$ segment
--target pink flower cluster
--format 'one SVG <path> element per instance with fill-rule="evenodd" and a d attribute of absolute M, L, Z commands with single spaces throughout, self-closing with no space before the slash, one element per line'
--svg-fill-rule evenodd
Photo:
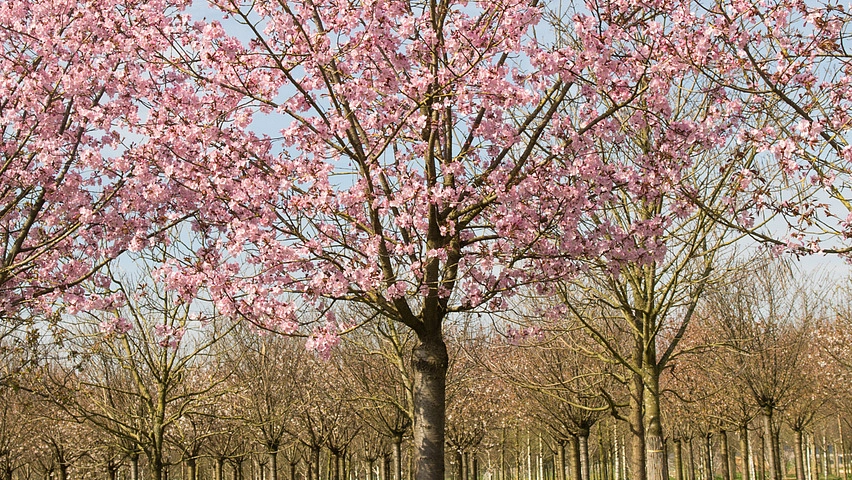
<path fill-rule="evenodd" d="M 539 342 L 545 340 L 545 334 L 540 326 L 532 326 L 518 329 L 511 325 L 507 327 L 506 336 L 509 343 L 513 345 L 518 345 L 527 341 L 534 341 Z"/>
<path fill-rule="evenodd" d="M 160 324 L 155 327 L 155 335 L 158 340 L 157 342 L 160 347 L 169 347 L 176 350 L 186 330 L 182 327 L 174 327 L 164 324 Z"/>
<path fill-rule="evenodd" d="M 122 335 L 128 332 L 132 329 L 132 325 L 125 317 L 117 317 L 110 320 L 106 320 L 99 323 L 100 332 L 106 336 L 115 335 Z"/>
<path fill-rule="evenodd" d="M 340 329 L 335 322 L 330 322 L 325 325 L 317 328 L 313 331 L 310 337 L 306 342 L 306 349 L 315 351 L 319 357 L 326 361 L 330 359 L 333 348 L 340 342 Z"/>

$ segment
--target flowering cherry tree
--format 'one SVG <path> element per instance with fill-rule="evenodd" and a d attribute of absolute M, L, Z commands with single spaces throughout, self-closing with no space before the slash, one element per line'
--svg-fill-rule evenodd
<path fill-rule="evenodd" d="M 732 93 L 737 100 L 740 118 L 746 120 L 735 138 L 746 154 L 731 159 L 740 171 L 742 194 L 731 198 L 736 208 L 750 207 L 753 213 L 781 212 L 787 224 L 770 229 L 758 229 L 737 217 L 719 216 L 718 221 L 749 230 L 757 238 L 775 245 L 777 250 L 805 254 L 821 252 L 848 255 L 851 250 L 847 242 L 852 224 L 852 199 L 847 190 L 852 149 L 849 144 L 850 106 L 848 39 L 852 16 L 840 2 L 809 2 L 798 0 L 776 0 L 759 4 L 739 1 L 706 3 L 708 15 L 702 18 L 701 28 L 718 50 L 705 71 L 720 88 Z"/>
<path fill-rule="evenodd" d="M 141 249 L 166 226 L 191 209 L 165 208 L 174 200 L 187 198 L 185 194 L 177 195 L 152 166 L 154 161 L 182 150 L 183 137 L 168 132 L 174 123 L 156 112 L 157 105 L 177 103 L 175 92 L 182 90 L 179 78 L 163 69 L 157 57 L 168 48 L 167 35 L 174 19 L 169 15 L 179 7 L 172 2 L 96 2 L 14 0 L 0 4 L 0 44 L 4 53 L 0 59 L 0 270 L 0 322 L 7 327 L 23 317 L 20 310 L 38 298 L 50 300 L 55 293 L 64 293 L 68 302 L 76 303 L 84 293 L 78 284 L 92 275 L 100 266 L 123 251 Z"/>
<path fill-rule="evenodd" d="M 310 343 L 325 347 L 348 323 L 332 314 L 334 301 L 353 301 L 414 330 L 419 343 L 413 350 L 416 478 L 443 478 L 445 387 L 448 356 L 441 329 L 447 316 L 484 307 L 501 310 L 515 286 L 573 275 L 576 259 L 592 256 L 611 263 L 648 261 L 664 254 L 664 246 L 643 240 L 657 233 L 665 222 L 655 215 L 625 224 L 584 222 L 610 201 L 614 187 L 639 203 L 673 187 L 693 150 L 702 149 L 714 124 L 687 119 L 668 124 L 672 114 L 669 93 L 692 67 L 655 45 L 648 32 L 663 32 L 663 13 L 689 17 L 681 5 L 655 2 L 642 17 L 629 4 L 615 3 L 578 14 L 553 46 L 536 39 L 543 8 L 525 1 L 472 2 L 387 0 L 364 2 L 301 1 L 260 4 L 223 0 L 212 3 L 227 16 L 222 22 L 186 22 L 169 53 L 174 70 L 194 77 L 203 98 L 215 98 L 224 119 L 200 166 L 196 157 L 167 157 L 160 167 L 189 188 L 198 203 L 194 224 L 205 246 L 194 253 L 198 261 L 170 264 L 171 287 L 180 291 L 202 284 L 218 301 L 219 310 L 272 329 L 294 332 L 305 304 L 323 315 Z M 665 135 L 669 151 L 639 158 L 609 158 L 600 146 L 617 141 L 631 124 L 646 126 L 653 135 Z M 208 127 L 193 127 L 194 117 L 175 111 L 174 120 L 186 123 L 188 135 L 213 135 Z M 683 40 L 692 34 L 674 24 L 664 26 L 670 38 Z M 247 131 L 274 131 L 247 141 Z"/>

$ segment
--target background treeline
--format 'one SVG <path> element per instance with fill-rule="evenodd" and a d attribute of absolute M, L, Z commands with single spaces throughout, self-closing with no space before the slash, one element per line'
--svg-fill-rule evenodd
<path fill-rule="evenodd" d="M 801 480 L 846 479 L 852 472 L 852 403 L 848 377 L 852 363 L 848 286 L 807 275 L 780 261 L 761 257 L 729 269 L 725 279 L 703 289 L 687 328 L 662 324 L 652 336 L 638 334 L 616 305 L 601 300 L 601 289 L 588 277 L 547 298 L 519 295 L 512 316 L 468 315 L 447 327 L 451 361 L 447 392 L 447 476 L 454 480 L 618 480 L 637 477 L 637 462 L 648 461 L 639 449 L 652 422 L 646 399 L 636 406 L 634 383 L 639 368 L 630 356 L 636 339 L 653 338 L 662 358 L 667 344 L 676 343 L 659 371 L 659 389 L 640 388 L 643 397 L 658 395 L 664 469 L 676 480 L 797 478 Z M 80 313 L 62 320 L 46 318 L 33 323 L 29 332 L 10 332 L 4 340 L 4 387 L 0 389 L 0 479 L 109 479 L 406 480 L 411 478 L 412 376 L 409 356 L 416 341 L 405 327 L 357 309 L 335 312 L 350 329 L 326 359 L 305 348 L 305 338 L 270 333 L 247 322 L 230 323 L 159 288 L 155 274 L 135 280 L 113 279 L 120 301 L 113 315 Z M 685 307 L 674 305 L 670 317 Z"/>

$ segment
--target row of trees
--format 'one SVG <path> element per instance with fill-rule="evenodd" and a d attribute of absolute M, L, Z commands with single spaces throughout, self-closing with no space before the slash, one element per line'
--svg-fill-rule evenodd
<path fill-rule="evenodd" d="M 181 479 L 197 480 L 199 464 L 206 468 L 203 478 L 253 471 L 273 480 L 282 475 L 310 480 L 365 478 L 400 479 L 412 471 L 413 373 L 408 359 L 416 342 L 411 332 L 387 320 L 371 319 L 355 325 L 326 359 L 305 349 L 304 341 L 197 311 L 197 305 L 177 300 L 176 293 L 162 291 L 156 279 L 130 281 L 112 278 L 124 305 L 109 315 L 78 314 L 71 329 L 53 329 L 52 347 L 16 381 L 16 389 L 5 389 L 0 464 L 5 478 L 29 478 L 39 472 L 63 479 L 85 476 L 160 480 L 181 463 Z M 722 473 L 724 479 L 734 479 L 735 449 L 741 478 L 769 478 L 783 475 L 781 438 L 789 437 L 798 479 L 823 467 L 813 466 L 816 436 L 847 418 L 846 376 L 851 364 L 847 350 L 848 312 L 795 279 L 794 272 L 781 263 L 760 260 L 761 275 L 738 278 L 705 296 L 695 310 L 696 319 L 660 374 L 660 420 L 663 472 L 680 480 L 694 478 L 694 471 Z M 447 332 L 453 361 L 449 366 L 446 444 L 452 478 L 471 479 L 487 473 L 502 479 L 539 478 L 547 471 L 555 479 L 625 478 L 642 465 L 624 454 L 634 436 L 633 371 L 611 346 L 629 346 L 632 334 L 620 318 L 599 307 L 597 313 L 534 326 L 491 324 L 492 319 L 471 319 Z M 337 314 L 361 319 L 362 311 L 342 311 Z"/>
<path fill-rule="evenodd" d="M 849 253 L 848 142 L 850 89 L 847 42 L 850 17 L 843 4 L 781 0 L 771 2 L 597 1 L 561 6 L 528 1 L 382 0 L 210 1 L 207 19 L 191 18 L 184 0 L 135 1 L 11 0 L 0 5 L 0 136 L 0 338 L 10 361 L 1 383 L 11 385 L 43 355 L 27 356 L 46 336 L 57 342 L 88 337 L 91 343 L 62 352 L 55 368 L 77 365 L 86 372 L 101 348 L 122 359 L 121 373 L 141 362 L 168 369 L 161 382 L 198 360 L 162 351 L 195 337 L 204 353 L 239 320 L 270 331 L 308 335 L 309 345 L 328 357 L 339 333 L 356 326 L 339 315 L 345 307 L 407 327 L 417 340 L 411 348 L 410 411 L 418 480 L 444 479 L 449 356 L 444 334 L 456 316 L 506 313 L 528 286 L 555 302 L 538 302 L 534 314 L 553 322 L 569 319 L 591 334 L 593 349 L 628 387 L 627 401 L 611 393 L 606 406 L 628 420 L 634 480 L 664 480 L 663 384 L 703 298 L 731 273 L 720 258 L 742 234 L 794 253 Z M 144 410 L 157 413 L 143 443 L 152 451 L 164 449 L 168 421 L 162 389 L 130 377 Z M 106 270 L 146 257 L 162 283 L 127 288 Z M 767 438 L 771 438 L 777 398 L 760 400 Z M 159 328 L 131 341 L 149 310 L 159 313 Z M 86 380 L 59 370 L 43 373 L 66 389 Z M 74 331 L 81 311 L 97 316 L 98 331 Z M 122 424 L 109 427 L 132 439 L 138 427 Z M 777 451 L 769 461 L 772 480 L 779 478 Z M 193 387 L 192 393 L 215 389 L 215 381 Z"/>

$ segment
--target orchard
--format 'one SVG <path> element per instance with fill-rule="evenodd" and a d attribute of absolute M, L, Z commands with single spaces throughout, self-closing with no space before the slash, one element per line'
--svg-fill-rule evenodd
<path fill-rule="evenodd" d="M 846 42 L 852 19 L 843 3 L 783 0 L 710 2 L 671 0 L 559 2 L 430 0 L 128 1 L 8 0 L 0 4 L 0 356 L 0 478 L 242 479 L 369 480 L 714 480 L 846 479 L 850 356 L 850 285 L 840 266 L 821 276 L 797 264 L 816 255 L 842 260 L 852 256 L 852 199 L 850 192 L 852 73 Z"/>

